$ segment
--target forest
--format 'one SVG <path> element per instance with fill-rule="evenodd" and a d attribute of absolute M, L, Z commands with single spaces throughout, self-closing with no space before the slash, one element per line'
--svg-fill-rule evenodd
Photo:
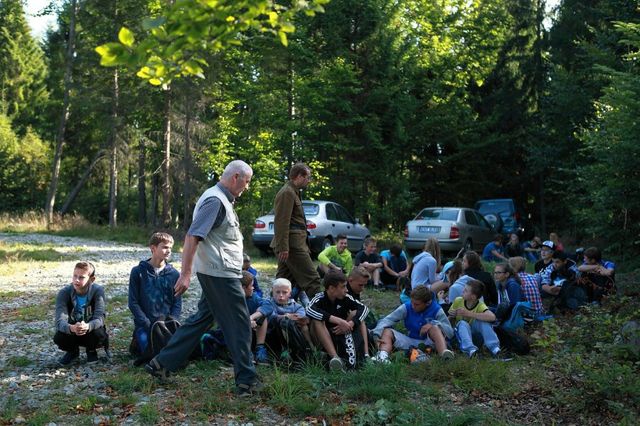
<path fill-rule="evenodd" d="M 0 210 L 11 215 L 38 210 L 50 221 L 72 213 L 111 227 L 125 224 L 185 230 L 199 193 L 217 180 L 226 162 L 239 157 L 255 169 L 250 190 L 237 202 L 241 222 L 249 232 L 255 218 L 271 209 L 272 201 L 294 161 L 306 161 L 314 170 L 314 179 L 304 197 L 338 201 L 377 234 L 400 234 L 406 222 L 425 206 L 471 205 L 480 198 L 514 198 L 525 210 L 539 235 L 554 231 L 577 244 L 596 243 L 618 260 L 629 263 L 640 251 L 640 11 L 636 0 L 563 0 L 551 8 L 542 0 L 343 0 L 322 1 L 76 0 L 53 1 L 44 12 L 57 15 L 57 26 L 38 40 L 27 25 L 23 0 L 0 0 Z"/>

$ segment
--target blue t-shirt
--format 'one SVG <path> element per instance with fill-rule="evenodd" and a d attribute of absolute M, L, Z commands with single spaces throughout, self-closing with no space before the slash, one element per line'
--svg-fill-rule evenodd
<path fill-rule="evenodd" d="M 85 321 L 84 315 L 85 309 L 87 303 L 88 295 L 81 295 L 75 294 L 76 303 L 74 309 L 73 315 L 76 322 Z"/>
<path fill-rule="evenodd" d="M 401 272 L 407 269 L 408 262 L 406 253 L 403 250 L 398 257 L 391 254 L 390 250 L 383 250 L 380 254 L 381 259 L 383 258 L 387 260 L 387 266 L 392 270 L 397 273 Z M 386 273 L 383 267 L 382 269 L 383 273 L 387 274 Z"/>
<path fill-rule="evenodd" d="M 482 256 L 483 260 L 490 262 L 495 262 L 501 260 L 500 258 L 496 257 L 492 254 L 493 249 L 494 250 L 501 254 L 503 254 L 504 253 L 502 245 L 498 246 L 497 246 L 495 242 L 491 242 L 484 247 Z"/>

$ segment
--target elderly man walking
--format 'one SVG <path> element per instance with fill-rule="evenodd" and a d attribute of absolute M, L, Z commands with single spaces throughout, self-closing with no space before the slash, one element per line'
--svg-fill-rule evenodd
<path fill-rule="evenodd" d="M 289 175 L 289 180 L 280 190 L 277 194 L 274 201 L 274 235 L 271 245 L 278 259 L 277 278 L 286 278 L 297 285 L 311 297 L 317 293 L 323 291 L 318 274 L 312 260 L 307 242 L 307 235 L 306 220 L 299 190 L 306 188 L 311 178 L 311 170 L 305 163 L 297 163 L 292 166 Z"/>
<path fill-rule="evenodd" d="M 251 396 L 261 385 L 257 378 L 251 351 L 251 327 L 244 293 L 241 286 L 243 255 L 243 240 L 238 219 L 232 204 L 249 186 L 253 173 L 251 166 L 240 160 L 234 160 L 227 165 L 218 183 L 204 192 L 196 203 L 192 224 L 186 236 L 183 250 L 181 274 L 175 285 L 175 295 L 182 295 L 189 288 L 193 267 L 202 288 L 202 296 L 198 305 L 198 311 L 186 320 L 173 336 L 165 348 L 145 366 L 146 370 L 156 377 L 164 378 L 184 365 L 205 331 L 210 327 L 214 319 L 222 329 L 234 363 L 236 391 L 239 396 Z"/>

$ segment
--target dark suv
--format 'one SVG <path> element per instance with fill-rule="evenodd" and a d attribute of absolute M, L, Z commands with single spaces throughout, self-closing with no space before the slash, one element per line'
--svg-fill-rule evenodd
<path fill-rule="evenodd" d="M 521 237 L 525 235 L 525 229 L 524 218 L 520 210 L 513 199 L 506 198 L 504 199 L 492 199 L 480 200 L 476 202 L 475 207 L 500 233 L 507 235 L 512 233 L 516 233 Z"/>

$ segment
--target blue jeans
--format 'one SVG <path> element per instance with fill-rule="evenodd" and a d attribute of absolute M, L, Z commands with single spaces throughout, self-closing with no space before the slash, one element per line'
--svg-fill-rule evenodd
<path fill-rule="evenodd" d="M 499 340 L 490 322 L 480 321 L 476 319 L 470 325 L 467 321 L 463 320 L 458 321 L 456 328 L 456 335 L 461 351 L 468 355 L 478 350 L 478 346 L 474 342 L 480 345 L 484 343 L 484 346 L 494 355 L 500 348 Z"/>

